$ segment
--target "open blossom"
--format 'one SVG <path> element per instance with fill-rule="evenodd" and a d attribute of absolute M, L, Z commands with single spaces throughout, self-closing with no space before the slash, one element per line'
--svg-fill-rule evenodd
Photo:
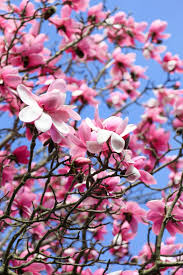
<path fill-rule="evenodd" d="M 34 122 L 35 127 L 41 132 L 45 132 L 50 130 L 54 136 L 56 131 L 63 135 L 69 133 L 69 128 L 66 123 L 70 117 L 79 121 L 80 117 L 76 112 L 72 110 L 75 107 L 71 105 L 64 105 L 64 103 L 66 96 L 64 92 L 66 88 L 65 87 L 65 82 L 62 80 L 55 80 L 49 87 L 47 93 L 40 95 L 39 97 L 34 94 L 27 88 L 23 85 L 19 85 L 17 89 L 18 94 L 20 98 L 27 106 L 22 109 L 19 114 L 19 119 L 26 123 L 30 123 Z"/>
<path fill-rule="evenodd" d="M 183 71 L 183 63 L 181 59 L 180 59 L 178 55 L 172 56 L 173 55 L 169 52 L 167 52 L 164 57 L 162 61 L 162 66 L 164 70 L 171 73 L 173 72 L 177 72 L 182 73 Z"/>
<path fill-rule="evenodd" d="M 12 55 L 10 55 L 10 59 L 11 63 L 15 66 L 19 66 L 23 68 L 31 67 L 43 64 L 45 63 L 44 53 L 45 55 L 46 48 L 44 48 L 44 43 L 47 38 L 46 35 L 42 34 L 36 34 L 26 33 L 22 38 L 20 46 L 19 44 L 13 47 L 12 51 Z"/>
<path fill-rule="evenodd" d="M 162 45 L 154 45 L 153 43 L 147 42 L 145 44 L 144 43 L 143 54 L 146 59 L 150 59 L 150 58 L 154 59 L 159 62 L 161 62 L 161 59 L 160 54 L 166 50 L 166 46 Z"/>
<path fill-rule="evenodd" d="M 89 5 L 89 0 L 73 0 L 71 1 L 63 0 L 63 4 L 67 4 L 68 5 L 77 12 L 81 11 L 85 11 Z"/>
<path fill-rule="evenodd" d="M 158 20 L 153 21 L 149 29 L 148 36 L 147 34 L 147 39 L 152 39 L 150 40 L 154 43 L 158 43 L 161 42 L 162 39 L 166 39 L 169 38 L 170 35 L 168 34 L 162 34 L 166 28 L 167 26 L 167 22 L 163 21 L 158 19 Z"/>
<path fill-rule="evenodd" d="M 129 201 L 124 203 L 124 207 L 121 207 L 121 209 L 116 213 L 118 214 L 114 214 L 114 218 L 124 222 L 127 222 L 129 225 L 132 233 L 133 232 L 135 234 L 137 233 L 138 225 L 139 222 L 144 223 L 145 218 L 146 216 L 146 212 L 144 209 L 140 208 L 138 204 L 137 203 L 132 201 Z M 115 207 L 119 207 L 118 205 L 115 205 Z"/>
<path fill-rule="evenodd" d="M 125 146 L 125 136 L 126 136 L 132 131 L 136 129 L 136 126 L 132 124 L 128 124 L 128 117 L 123 120 L 119 117 L 115 116 L 112 116 L 106 119 L 102 122 L 99 117 L 98 113 L 98 109 L 95 115 L 95 119 L 94 124 L 88 117 L 86 120 L 87 124 L 95 133 L 96 131 L 97 139 L 96 141 L 88 141 L 87 144 L 87 148 L 91 153 L 95 153 L 95 148 L 98 144 L 99 145 L 101 146 L 101 152 L 102 148 L 102 145 L 110 139 L 111 145 L 111 147 L 114 152 L 121 153 L 123 150 Z"/>
<path fill-rule="evenodd" d="M 114 65 L 112 69 L 111 70 L 111 75 L 115 78 L 121 77 L 126 71 L 127 69 L 131 68 L 136 58 L 136 54 L 134 53 L 123 54 L 121 51 L 121 50 L 119 47 L 115 49 L 112 55 L 114 59 Z"/>
<path fill-rule="evenodd" d="M 2 94 L 3 95 L 12 88 L 16 89 L 18 85 L 21 81 L 21 78 L 18 73 L 18 69 L 10 65 L 6 66 L 4 66 L 4 67 L 0 69 L 0 91 Z"/>
<path fill-rule="evenodd" d="M 114 92 L 112 92 L 107 100 L 107 104 L 110 106 L 114 106 L 115 108 L 119 108 L 123 105 L 124 105 L 125 102 L 128 97 L 126 94 L 118 91 Z"/>
<path fill-rule="evenodd" d="M 148 202 L 147 205 L 150 209 L 147 214 L 147 219 L 152 221 L 153 223 L 152 229 L 155 234 L 158 235 L 160 231 L 165 215 L 165 209 L 171 207 L 172 202 L 170 202 L 164 203 L 166 202 L 162 199 L 160 200 L 153 200 Z M 175 205 L 171 215 L 171 217 L 168 221 L 166 225 L 166 228 L 171 235 L 173 236 L 177 233 L 179 233 L 183 234 L 183 221 L 182 223 L 183 210 L 177 205 Z"/>

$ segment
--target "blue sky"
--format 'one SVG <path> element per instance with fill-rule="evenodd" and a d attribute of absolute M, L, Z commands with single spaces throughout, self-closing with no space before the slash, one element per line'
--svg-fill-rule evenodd
<path fill-rule="evenodd" d="M 179 53 L 181 58 L 183 55 L 183 34 L 182 30 L 183 22 L 183 0 L 177 0 L 173 1 L 169 0 L 127 0 L 106 0 L 106 3 L 109 3 L 110 7 L 118 6 L 119 8 L 127 13 L 132 13 L 136 21 L 146 21 L 150 23 L 154 20 L 159 19 L 164 20 L 168 22 L 167 32 L 171 34 L 171 37 L 167 40 L 166 44 L 169 50 L 174 54 Z"/>

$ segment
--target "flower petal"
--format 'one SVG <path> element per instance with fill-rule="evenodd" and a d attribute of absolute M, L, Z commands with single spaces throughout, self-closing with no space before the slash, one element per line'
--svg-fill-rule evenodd
<path fill-rule="evenodd" d="M 143 182 L 147 184 L 156 184 L 157 183 L 153 176 L 149 173 L 148 172 L 143 170 L 139 170 L 141 177 L 140 178 L 142 181 Z"/>
<path fill-rule="evenodd" d="M 136 125 L 132 124 L 128 124 L 124 131 L 121 133 L 121 136 L 124 136 L 135 130 L 137 127 Z"/>
<path fill-rule="evenodd" d="M 56 129 L 54 125 L 53 124 L 50 130 L 51 137 L 53 141 L 53 142 L 57 143 L 61 142 L 61 141 L 63 137 L 60 132 Z"/>
<path fill-rule="evenodd" d="M 53 123 L 55 127 L 60 133 L 64 134 L 68 134 L 69 133 L 69 129 L 68 125 L 64 122 L 62 121 L 58 122 L 60 121 L 53 120 Z"/>
<path fill-rule="evenodd" d="M 96 154 L 94 153 L 98 153 L 102 151 L 102 145 L 99 144 L 95 141 L 87 141 L 86 143 L 87 147 L 87 150 L 91 153 Z"/>
<path fill-rule="evenodd" d="M 40 105 L 40 106 L 44 106 L 44 110 L 48 112 L 55 112 L 60 107 L 64 104 L 66 95 L 62 93 L 58 92 L 48 92 L 44 94 L 43 94 L 40 96 L 38 101 Z"/>
<path fill-rule="evenodd" d="M 66 82 L 62 79 L 56 79 L 58 80 L 54 80 L 51 84 L 48 89 L 48 92 L 50 92 L 54 90 L 59 90 L 61 92 L 65 92 L 67 87 L 66 84 Z"/>
<path fill-rule="evenodd" d="M 36 106 L 40 108 L 38 104 L 37 103 L 36 99 L 36 95 L 32 94 L 30 90 L 26 87 L 24 85 L 20 84 L 19 86 L 18 84 L 17 91 L 19 96 L 22 101 L 26 104 L 32 106 Z"/>
<path fill-rule="evenodd" d="M 139 169 L 137 169 L 132 165 L 130 165 L 127 170 L 125 174 L 125 177 L 126 175 L 128 181 L 131 182 L 135 182 L 139 177 L 140 179 L 140 174 L 138 170 Z"/>
<path fill-rule="evenodd" d="M 97 136 L 97 142 L 100 144 L 102 144 L 107 141 L 110 137 L 112 133 L 113 132 L 103 129 L 102 129 L 98 131 Z"/>
<path fill-rule="evenodd" d="M 27 106 L 21 110 L 19 114 L 19 119 L 22 121 L 27 123 L 32 122 L 39 118 L 41 115 L 43 111 L 41 108 L 34 108 L 31 106 Z"/>
<path fill-rule="evenodd" d="M 35 126 L 39 131 L 44 132 L 48 131 L 51 127 L 52 125 L 52 121 L 51 117 L 47 114 L 43 112 L 39 119 L 38 119 L 34 122 Z"/>
<path fill-rule="evenodd" d="M 85 120 L 88 126 L 93 130 L 97 131 L 98 129 L 94 124 L 91 119 L 87 117 Z"/>
<path fill-rule="evenodd" d="M 63 105 L 62 109 L 66 111 L 68 113 L 69 117 L 75 120 L 80 120 L 81 119 L 80 115 L 75 111 L 71 109 L 76 108 L 76 106 L 70 105 Z"/>
<path fill-rule="evenodd" d="M 121 153 L 123 150 L 125 146 L 125 142 L 123 138 L 117 134 L 116 133 L 112 133 L 111 140 L 111 146 L 113 150 L 114 151 L 118 153 Z"/>

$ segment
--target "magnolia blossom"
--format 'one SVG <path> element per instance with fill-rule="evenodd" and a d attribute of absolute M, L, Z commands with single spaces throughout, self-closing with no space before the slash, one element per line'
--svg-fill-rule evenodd
<path fill-rule="evenodd" d="M 94 141 L 88 141 L 87 144 L 87 148 L 91 153 L 95 153 L 96 147 L 98 148 L 97 144 L 98 146 L 99 144 L 102 148 L 102 145 L 110 139 L 111 145 L 112 150 L 117 153 L 121 153 L 123 150 L 125 146 L 125 136 L 126 136 L 132 131 L 136 129 L 136 126 L 133 124 L 128 124 L 128 117 L 123 120 L 121 118 L 114 116 L 112 116 L 106 119 L 102 122 L 99 117 L 98 114 L 98 110 L 96 110 L 95 119 L 94 124 L 88 117 L 86 120 L 87 123 L 92 130 L 96 132 L 97 136 L 97 138 L 96 142 Z"/>
<path fill-rule="evenodd" d="M 45 132 L 51 130 L 54 135 L 55 131 L 63 135 L 69 133 L 69 126 L 65 123 L 70 117 L 79 121 L 80 117 L 76 112 L 72 110 L 75 107 L 71 105 L 64 105 L 66 94 L 64 93 L 65 89 L 65 82 L 62 80 L 55 80 L 49 87 L 47 93 L 43 94 L 39 97 L 32 93 L 28 88 L 21 84 L 18 86 L 17 91 L 20 98 L 27 106 L 22 109 L 19 114 L 19 119 L 26 123 L 30 123 L 34 122 L 35 127 L 41 132 Z"/>

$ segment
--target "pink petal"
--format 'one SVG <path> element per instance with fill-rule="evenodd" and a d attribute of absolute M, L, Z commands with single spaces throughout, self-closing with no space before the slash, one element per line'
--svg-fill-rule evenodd
<path fill-rule="evenodd" d="M 16 88 L 19 83 L 21 82 L 21 78 L 19 76 L 12 74 L 7 74 L 5 78 L 6 82 L 9 82 L 7 84 L 11 87 Z"/>
<path fill-rule="evenodd" d="M 143 170 L 139 170 L 141 177 L 140 178 L 142 181 L 143 182 L 147 184 L 156 184 L 157 183 L 153 176 L 149 173 L 148 172 Z"/>
<path fill-rule="evenodd" d="M 66 95 L 59 92 L 49 92 L 51 93 L 46 93 L 40 96 L 39 98 L 39 102 L 40 106 L 44 106 L 44 110 L 50 112 L 54 112 L 60 107 L 64 105 Z"/>
<path fill-rule="evenodd" d="M 160 231 L 162 223 L 162 220 L 161 222 L 159 221 L 154 223 L 153 224 L 152 229 L 154 233 L 154 234 L 158 235 Z"/>
<path fill-rule="evenodd" d="M 65 92 L 67 87 L 66 84 L 66 82 L 62 79 L 58 79 L 54 81 L 53 81 L 49 87 L 48 90 L 48 92 L 50 92 L 54 90 L 59 90 L 61 92 Z"/>
<path fill-rule="evenodd" d="M 151 209 L 154 211 L 156 211 L 158 213 L 162 213 L 164 212 L 165 204 L 162 200 L 150 200 L 152 201 L 148 201 L 146 205 Z"/>
<path fill-rule="evenodd" d="M 57 143 L 61 142 L 61 141 L 63 137 L 60 132 L 56 129 L 54 125 L 52 123 L 52 126 L 50 130 L 51 137 L 53 141 L 53 142 Z"/>
<path fill-rule="evenodd" d="M 120 133 L 124 133 L 123 132 L 126 128 L 128 124 L 128 117 L 127 117 L 121 122 L 123 123 L 119 123 L 121 124 L 117 127 L 116 132 L 122 134 Z"/>
<path fill-rule="evenodd" d="M 81 118 L 79 114 L 73 110 L 72 109 L 76 107 L 72 105 L 64 105 L 64 107 L 63 107 L 68 113 L 70 117 L 71 118 L 75 120 L 80 120 Z"/>
<path fill-rule="evenodd" d="M 32 93 L 28 88 L 21 84 L 19 86 L 18 84 L 17 91 L 19 96 L 22 101 L 27 105 L 33 106 L 37 105 L 38 106 L 37 102 L 36 101 L 36 96 L 33 94 Z"/>
<path fill-rule="evenodd" d="M 41 115 L 43 111 L 41 108 L 33 108 L 32 106 L 28 106 L 24 108 L 20 111 L 19 115 L 19 119 L 22 121 L 27 123 L 32 122 L 39 118 Z"/>
<path fill-rule="evenodd" d="M 86 142 L 87 146 L 87 150 L 91 153 L 96 154 L 94 153 L 98 153 L 102 151 L 102 145 L 99 144 L 95 141 L 88 141 Z"/>
<path fill-rule="evenodd" d="M 113 150 L 114 151 L 118 153 L 121 153 L 124 148 L 125 144 L 125 143 L 124 139 L 117 134 L 116 133 L 112 133 L 111 140 L 111 146 Z"/>
<path fill-rule="evenodd" d="M 47 114 L 43 112 L 39 119 L 38 119 L 34 122 L 35 126 L 39 131 L 44 132 L 48 131 L 51 127 L 52 123 L 52 121 L 51 117 Z"/>
<path fill-rule="evenodd" d="M 85 142 L 89 140 L 90 140 L 91 133 L 91 129 L 90 128 L 85 121 L 82 121 L 82 122 L 79 128 L 78 133 L 80 139 Z M 81 141 L 80 142 L 81 144 Z"/>
<path fill-rule="evenodd" d="M 95 115 L 94 116 L 96 124 L 99 128 L 103 128 L 102 122 L 99 116 L 99 113 L 98 106 L 97 104 L 95 111 Z"/>
<path fill-rule="evenodd" d="M 58 123 L 67 122 L 69 119 L 69 115 L 67 111 L 61 108 L 55 112 L 50 112 L 50 116 L 53 118 L 51 119 Z"/>
<path fill-rule="evenodd" d="M 97 142 L 100 144 L 102 144 L 107 141 L 110 137 L 112 133 L 113 132 L 103 129 L 102 129 L 98 131 L 97 136 Z"/>
<path fill-rule="evenodd" d="M 42 64 L 44 64 L 44 60 L 42 56 L 39 54 L 35 54 L 37 53 L 29 55 L 29 65 L 28 63 L 29 67 L 30 67 Z"/>

